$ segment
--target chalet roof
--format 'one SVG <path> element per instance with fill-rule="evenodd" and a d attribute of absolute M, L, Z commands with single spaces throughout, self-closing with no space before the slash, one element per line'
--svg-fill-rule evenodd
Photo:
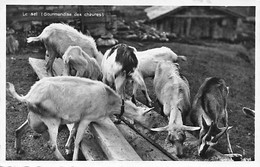
<path fill-rule="evenodd" d="M 170 12 L 176 9 L 177 8 L 181 7 L 179 6 L 151 6 L 153 7 L 149 7 L 145 9 L 145 13 L 146 12 L 149 19 L 150 20 L 156 19 L 157 18 Z"/>
<path fill-rule="evenodd" d="M 181 10 L 185 8 L 187 8 L 190 6 L 151 6 L 153 7 L 146 8 L 145 11 L 147 14 L 147 18 L 148 16 L 149 21 L 153 21 L 158 20 L 162 18 L 171 14 L 175 14 L 179 12 Z M 219 6 L 216 6 L 209 8 L 212 9 L 218 10 L 226 14 L 231 15 L 235 17 L 245 18 L 246 17 L 242 15 L 233 11 L 228 9 L 229 8 Z"/>

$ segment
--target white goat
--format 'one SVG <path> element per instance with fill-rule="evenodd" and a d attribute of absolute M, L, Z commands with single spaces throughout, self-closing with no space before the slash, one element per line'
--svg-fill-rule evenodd
<path fill-rule="evenodd" d="M 97 50 L 97 47 L 95 41 L 91 36 L 87 36 L 82 34 L 72 27 L 68 25 L 60 23 L 53 23 L 46 27 L 45 28 L 39 36 L 35 37 L 31 37 L 27 38 L 27 42 L 29 43 L 35 41 L 43 41 L 44 44 L 46 49 L 46 53 L 49 55 L 49 59 L 46 66 L 47 72 L 49 72 L 54 76 L 53 72 L 53 68 L 52 66 L 55 59 L 60 57 L 60 59 L 69 46 L 80 46 L 84 52 L 85 52 L 90 56 L 95 58 L 99 64 L 100 65 L 103 57 L 102 53 Z"/>
<path fill-rule="evenodd" d="M 63 76 L 71 76 L 74 71 L 76 71 L 76 76 L 78 77 L 82 77 L 89 78 L 95 80 L 102 80 L 102 73 L 100 67 L 97 62 L 94 58 L 89 56 L 87 53 L 82 50 L 80 46 L 69 46 L 62 58 L 63 58 L 64 65 Z M 71 153 L 72 151 L 70 148 L 72 141 L 73 136 L 75 135 L 76 129 L 73 129 L 73 125 L 72 124 L 68 124 L 67 126 L 70 132 L 70 134 L 67 142 L 65 146 L 65 151 L 67 155 Z"/>
<path fill-rule="evenodd" d="M 190 93 L 189 86 L 187 82 L 186 77 L 185 79 L 179 74 L 179 70 L 177 66 L 173 63 L 169 61 L 162 61 L 158 63 L 155 73 L 154 82 L 154 87 L 156 95 L 160 104 L 164 108 L 162 108 L 164 115 L 166 115 L 169 121 L 168 125 L 164 127 L 156 128 L 150 130 L 157 131 L 168 131 L 168 135 L 165 142 L 169 141 L 176 146 L 176 156 L 183 156 L 183 143 L 186 137 L 184 131 L 192 131 L 199 130 L 201 127 L 196 127 L 188 126 L 184 125 L 185 121 L 190 109 Z"/>
<path fill-rule="evenodd" d="M 65 76 L 70 76 L 71 74 L 71 70 L 75 70 L 76 72 L 76 76 L 81 77 L 89 78 L 95 80 L 101 80 L 102 78 L 102 73 L 100 67 L 97 62 L 93 57 L 91 57 L 80 48 L 82 47 L 76 46 L 70 46 L 66 51 L 63 56 L 63 61 L 65 65 L 64 71 L 63 74 Z"/>
<path fill-rule="evenodd" d="M 64 76 L 58 77 L 46 77 L 36 82 L 31 88 L 26 96 L 19 96 L 16 92 L 12 83 L 8 83 L 8 92 L 19 101 L 27 103 L 30 112 L 34 113 L 38 117 L 36 125 L 44 124 L 43 130 L 48 128 L 50 139 L 49 143 L 57 159 L 61 160 L 65 160 L 64 158 L 58 149 L 57 144 L 57 137 L 59 125 L 64 124 L 74 123 L 78 126 L 77 131 L 73 156 L 73 160 L 77 160 L 78 156 L 79 144 L 81 142 L 85 129 L 89 124 L 91 122 L 99 122 L 113 114 L 119 114 L 121 109 L 121 98 L 110 88 L 101 82 L 84 78 Z M 125 101 L 125 109 L 124 116 L 137 121 L 149 128 L 151 127 L 152 119 L 151 115 L 146 113 L 144 109 L 137 107 L 132 103 L 128 101 Z"/>
<path fill-rule="evenodd" d="M 154 77 L 156 68 L 159 62 L 164 61 L 170 61 L 175 63 L 180 61 L 181 60 L 186 61 L 186 57 L 184 56 L 179 56 L 173 52 L 170 48 L 166 47 L 159 47 L 161 48 L 157 48 L 149 49 L 144 51 L 140 51 L 136 52 L 136 56 L 138 60 L 138 66 L 137 70 L 143 79 L 142 80 L 149 77 Z M 149 98 L 149 96 L 145 87 L 136 82 L 134 82 L 132 96 L 132 101 L 135 103 L 136 92 L 139 86 L 141 86 L 142 91 L 146 98 Z"/>

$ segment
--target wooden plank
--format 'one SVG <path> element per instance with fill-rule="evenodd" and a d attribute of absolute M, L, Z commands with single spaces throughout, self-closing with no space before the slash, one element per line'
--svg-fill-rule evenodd
<path fill-rule="evenodd" d="M 103 151 L 106 155 L 109 160 L 135 161 L 140 161 L 142 160 L 137 154 L 135 151 L 126 140 L 124 137 L 116 127 L 112 121 L 109 118 L 105 120 L 98 124 L 93 124 L 93 127 L 91 129 L 95 136 Z M 48 77 L 50 76 L 46 71 L 46 66 L 45 68 L 46 61 L 42 59 L 29 58 L 29 62 L 39 77 L 40 79 L 44 77 Z M 95 159 L 96 160 L 92 154 L 90 148 L 87 143 L 87 140 L 83 139 L 81 143 L 81 147 L 82 151 L 86 158 L 87 159 L 91 160 Z M 61 59 L 55 59 L 53 66 L 56 75 L 61 75 L 64 67 L 63 63 Z"/>
<path fill-rule="evenodd" d="M 155 161 L 153 160 L 160 161 L 171 161 L 171 159 L 154 146 L 146 140 L 125 124 L 123 123 L 116 125 L 126 139 L 134 149 L 139 156 L 145 161 Z"/>
<path fill-rule="evenodd" d="M 108 119 L 106 119 L 100 123 L 99 124 L 93 123 L 93 131 L 96 137 L 97 137 L 101 147 L 107 156 L 109 160 L 129 161 L 140 161 L 142 160 L 137 154 L 135 151 L 129 144 L 124 137 L 116 127 L 109 117 Z"/>
<path fill-rule="evenodd" d="M 39 79 L 42 79 L 44 77 L 50 77 L 50 76 L 46 71 L 46 69 L 45 64 L 46 64 L 45 60 L 39 59 L 37 59 L 29 57 L 29 63 L 32 67 L 35 72 L 38 76 Z"/>
<path fill-rule="evenodd" d="M 107 158 L 105 154 L 97 142 L 96 138 L 90 130 L 86 130 L 85 133 L 81 143 L 81 151 L 83 154 L 86 160 L 90 161 L 94 161 L 107 160 Z"/>

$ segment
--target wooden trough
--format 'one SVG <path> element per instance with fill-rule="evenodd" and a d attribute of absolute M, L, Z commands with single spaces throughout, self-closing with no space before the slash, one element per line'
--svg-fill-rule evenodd
<path fill-rule="evenodd" d="M 116 125 L 108 118 L 101 124 L 91 123 L 89 128 L 94 137 L 91 141 L 88 137 L 84 137 L 81 143 L 81 150 L 87 161 L 88 160 L 105 160 L 128 161 L 136 161 L 149 160 L 168 161 L 172 159 L 156 147 L 150 143 L 132 129 L 123 123 Z M 164 139 L 158 138 L 154 140 L 173 156 L 175 160 L 193 160 L 201 161 L 199 160 L 222 161 L 231 161 L 232 159 L 224 155 L 213 149 L 209 149 L 208 153 L 209 155 L 207 159 L 202 159 L 197 156 L 197 139 L 187 132 L 187 138 L 184 144 L 188 151 L 187 152 L 185 158 L 178 159 L 172 150 L 172 145 L 164 145 Z M 46 71 L 46 61 L 42 59 L 29 58 L 29 62 L 33 69 L 36 73 L 40 79 L 44 77 L 51 77 Z M 56 74 L 57 75 L 61 75 L 64 67 L 63 63 L 61 59 L 56 59 L 53 64 L 53 68 Z M 140 126 L 136 125 L 135 124 L 135 128 L 141 133 L 153 138 L 154 133 L 148 131 Z M 158 122 L 163 122 L 163 117 L 158 114 Z M 141 107 L 147 107 L 142 104 L 138 103 Z M 104 156 L 101 159 L 100 156 Z"/>

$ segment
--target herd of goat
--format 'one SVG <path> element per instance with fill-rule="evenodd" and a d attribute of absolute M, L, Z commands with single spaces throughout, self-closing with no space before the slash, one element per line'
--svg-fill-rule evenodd
<path fill-rule="evenodd" d="M 199 141 L 198 154 L 204 157 L 209 146 L 214 145 L 223 134 L 226 134 L 229 154 L 233 153 L 229 139 L 229 129 L 231 128 L 228 124 L 227 99 L 229 89 L 223 79 L 215 77 L 206 78 L 195 97 L 193 103 L 190 102 L 190 92 L 188 80 L 180 73 L 178 61 L 186 61 L 186 56 L 178 56 L 170 49 L 166 47 L 156 48 L 143 51 L 138 51 L 133 47 L 123 44 L 116 45 L 106 51 L 104 55 L 98 51 L 94 39 L 90 36 L 86 36 L 66 24 L 54 23 L 46 27 L 40 35 L 36 37 L 29 37 L 26 42 L 42 41 L 46 49 L 46 55 L 50 57 L 46 65 L 47 72 L 54 76 L 53 65 L 55 58 L 62 58 L 64 63 L 63 76 L 50 77 L 46 77 L 36 82 L 31 88 L 27 95 L 21 96 L 17 94 L 13 84 L 9 83 L 7 87 L 9 94 L 18 100 L 27 104 L 29 112 L 28 117 L 26 122 L 16 130 L 16 139 L 15 146 L 18 152 L 21 151 L 21 135 L 29 126 L 38 133 L 47 133 L 49 136 L 49 144 L 55 155 L 58 160 L 65 160 L 57 146 L 57 137 L 59 126 L 66 123 L 70 130 L 70 135 L 66 145 L 66 153 L 72 153 L 71 147 L 72 139 L 76 134 L 74 143 L 73 160 L 77 160 L 78 157 L 79 145 L 83 137 L 85 128 L 92 122 L 99 122 L 108 117 L 115 114 L 122 116 L 122 115 L 141 124 L 145 127 L 153 131 L 167 131 L 168 133 L 166 140 L 176 146 L 176 154 L 181 157 L 183 154 L 183 142 L 186 140 L 185 131 L 197 131 Z M 153 127 L 153 120 L 157 118 L 151 114 L 147 114 L 152 108 L 145 109 L 141 107 L 137 107 L 135 98 L 137 89 L 140 88 L 145 96 L 149 107 L 152 107 L 152 101 L 149 96 L 147 90 L 144 79 L 148 77 L 154 77 L 153 84 L 158 103 L 161 107 L 161 114 L 167 117 L 169 122 L 167 126 L 163 127 Z M 133 83 L 133 91 L 131 100 L 126 100 L 125 93 L 125 87 L 127 82 Z M 185 121 L 189 117 L 194 126 L 187 126 Z M 225 126 L 220 128 L 220 122 Z"/>

